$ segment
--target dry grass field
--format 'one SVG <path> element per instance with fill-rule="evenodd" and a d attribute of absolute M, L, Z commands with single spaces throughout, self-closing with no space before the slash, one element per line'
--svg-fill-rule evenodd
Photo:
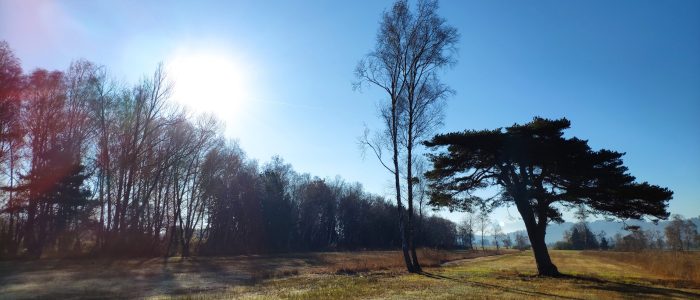
<path fill-rule="evenodd" d="M 687 252 L 667 251 L 647 251 L 645 252 L 582 252 L 586 255 L 593 256 L 603 260 L 622 262 L 638 266 L 660 278 L 676 284 L 687 285 L 700 285 L 700 252 L 696 251 Z"/>
<path fill-rule="evenodd" d="M 273 255 L 258 255 L 227 257 L 161 258 L 122 260 L 93 259 L 71 260 L 50 259 L 38 261 L 0 261 L 0 298 L 79 298 L 86 295 L 93 297 L 118 298 L 149 297 L 163 295 L 177 295 L 220 291 L 235 287 L 255 285 L 270 279 L 301 275 L 317 275 L 354 274 L 371 272 L 400 273 L 404 270 L 402 257 L 398 251 L 364 251 L 360 252 L 334 252 Z M 497 254 L 495 251 L 440 251 L 421 248 L 419 254 L 425 266 L 438 266 L 444 262 Z"/>
<path fill-rule="evenodd" d="M 685 273 L 665 274 L 644 264 L 643 253 L 638 259 L 627 253 L 552 251 L 553 259 L 565 276 L 561 278 L 545 278 L 537 276 L 531 252 L 507 252 L 495 256 L 493 252 L 441 251 L 422 250 L 426 266 L 424 274 L 407 274 L 402 270 L 400 253 L 392 251 L 382 251 L 339 253 L 322 253 L 270 256 L 250 256 L 182 259 L 178 258 L 118 261 L 70 261 L 0 262 L 0 298 L 82 298 L 221 299 L 239 298 L 248 299 L 284 298 L 289 299 L 427 299 L 679 299 L 700 298 L 700 280 L 683 277 Z M 677 259 L 680 264 L 698 264 L 700 253 L 692 253 Z M 655 257 L 645 256 L 653 261 Z"/>

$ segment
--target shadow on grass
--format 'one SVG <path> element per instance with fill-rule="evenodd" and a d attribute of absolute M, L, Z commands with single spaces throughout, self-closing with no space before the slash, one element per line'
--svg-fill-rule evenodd
<path fill-rule="evenodd" d="M 700 299 L 700 293 L 690 292 L 677 289 L 660 287 L 655 287 L 607 280 L 595 277 L 576 275 L 562 275 L 561 278 L 575 280 L 588 283 L 587 288 L 617 292 L 632 296 L 646 297 L 679 298 L 691 298 Z"/>
<path fill-rule="evenodd" d="M 599 278 L 586 276 L 561 274 L 561 276 L 553 279 L 573 280 L 585 283 L 583 290 L 590 289 L 594 289 L 621 293 L 627 296 L 631 296 L 645 298 L 655 297 L 666 298 L 691 298 L 700 299 L 700 293 L 689 292 L 677 289 L 648 286 L 607 280 Z M 463 278 L 455 278 L 426 272 L 422 272 L 421 275 L 431 278 L 442 280 L 449 280 L 485 288 L 491 288 L 512 293 L 539 298 L 547 297 L 567 299 L 582 299 L 577 298 L 529 290 L 525 290 L 499 285 L 468 280 Z"/>
<path fill-rule="evenodd" d="M 427 277 L 440 280 L 450 280 L 456 282 L 463 283 L 485 288 L 491 288 L 496 289 L 507 292 L 518 294 L 525 296 L 529 296 L 539 298 L 547 297 L 556 298 L 578 300 L 582 298 L 576 298 L 557 295 L 543 292 L 524 290 L 509 287 L 486 283 L 474 281 L 467 280 L 462 278 L 454 278 L 436 274 L 425 272 L 421 272 L 420 274 Z"/>

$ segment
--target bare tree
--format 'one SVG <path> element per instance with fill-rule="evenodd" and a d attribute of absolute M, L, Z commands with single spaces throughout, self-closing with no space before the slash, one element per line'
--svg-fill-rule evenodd
<path fill-rule="evenodd" d="M 529 246 L 528 238 L 522 231 L 518 231 L 515 235 L 515 248 L 522 251 L 527 249 Z"/>
<path fill-rule="evenodd" d="M 18 59 L 5 41 L 0 41 L 0 178 L 6 178 L 7 182 L 0 182 L 1 186 L 7 186 L 5 199 L 0 198 L 0 205 L 5 204 L 4 210 L 9 214 L 8 224 L 5 232 L 0 232 L 0 254 L 7 253 L 13 256 L 16 252 L 21 234 L 20 217 L 20 204 L 15 195 L 14 189 L 16 181 L 17 162 L 19 161 L 19 151 L 23 143 L 24 132 L 19 112 L 21 108 L 21 96 L 23 84 L 22 69 Z"/>
<path fill-rule="evenodd" d="M 457 28 L 447 25 L 445 20 L 437 14 L 438 4 L 437 0 L 418 1 L 416 14 L 406 32 L 408 38 L 404 53 L 403 65 L 401 70 L 406 86 L 405 92 L 406 108 L 403 123 L 405 127 L 402 131 L 404 135 L 403 143 L 406 151 L 406 156 L 408 219 L 408 240 L 415 268 L 420 271 L 420 265 L 418 261 L 413 240 L 413 207 L 414 199 L 413 187 L 415 183 L 413 164 L 415 147 L 417 143 L 426 138 L 442 123 L 444 101 L 453 91 L 446 85 L 441 83 L 437 75 L 436 71 L 454 62 L 453 55 L 458 38 Z"/>
<path fill-rule="evenodd" d="M 513 244 L 513 241 L 510 235 L 511 234 L 504 234 L 504 236 L 502 240 L 503 246 L 507 249 L 511 248 Z"/>
<path fill-rule="evenodd" d="M 359 62 L 355 72 L 359 82 L 355 84 L 356 89 L 360 87 L 362 83 L 366 82 L 376 86 L 383 90 L 389 98 L 389 103 L 380 107 L 380 111 L 385 127 L 382 134 L 376 136 L 371 140 L 367 129 L 361 142 L 372 150 L 382 164 L 393 176 L 398 215 L 399 230 L 401 238 L 402 251 L 407 269 L 410 273 L 416 271 L 410 255 L 406 229 L 404 208 L 401 196 L 401 179 L 399 165 L 399 131 L 401 116 L 404 112 L 405 100 L 401 97 L 406 87 L 405 80 L 402 76 L 401 66 L 405 63 L 404 52 L 408 37 L 405 33 L 405 29 L 411 24 L 411 15 L 407 3 L 400 1 L 394 4 L 391 11 L 384 12 L 380 28 L 377 34 L 377 43 L 374 50 L 364 59 Z M 383 158 L 382 151 L 387 148 L 391 153 L 391 164 L 386 163 Z"/>
<path fill-rule="evenodd" d="M 461 239 L 466 249 L 472 250 L 474 249 L 473 245 L 474 241 L 474 231 L 476 218 L 473 213 L 468 213 L 463 219 L 459 225 L 458 232 Z"/>
<path fill-rule="evenodd" d="M 501 227 L 499 223 L 495 220 L 494 219 L 492 226 L 492 232 L 495 246 L 498 251 L 500 243 L 503 239 L 503 232 Z"/>
<path fill-rule="evenodd" d="M 377 37 L 377 44 L 375 50 L 359 63 L 356 69 L 356 75 L 360 81 L 356 86 L 364 82 L 380 87 L 389 97 L 389 104 L 380 107 L 380 111 L 386 127 L 382 134 L 371 140 L 366 132 L 361 144 L 370 147 L 385 167 L 394 175 L 397 204 L 399 211 L 399 223 L 407 269 L 411 272 L 419 272 L 421 268 L 415 251 L 414 232 L 414 192 L 413 187 L 417 182 L 413 168 L 415 146 L 419 140 L 425 138 L 441 123 L 443 102 L 452 91 L 438 80 L 437 71 L 453 62 L 452 56 L 458 37 L 456 29 L 446 24 L 444 19 L 437 14 L 438 5 L 437 1 L 418 1 L 416 12 L 412 12 L 406 0 L 395 2 L 391 11 L 384 13 Z M 400 154 L 405 154 L 404 178 L 407 197 L 407 220 L 405 220 L 401 195 Z M 382 161 L 382 151 L 385 147 L 392 152 L 392 166 Z"/>
<path fill-rule="evenodd" d="M 477 228 L 480 232 L 481 237 L 481 246 L 482 250 L 485 250 L 485 234 L 487 230 L 490 225 L 491 220 L 489 216 L 489 211 L 482 209 L 478 215 L 476 220 L 476 224 Z"/>
<path fill-rule="evenodd" d="M 209 116 L 196 118 L 168 100 L 169 84 L 162 67 L 130 88 L 110 80 L 104 67 L 82 60 L 74 61 L 65 72 L 39 69 L 23 77 L 19 63 L 5 43 L 0 43 L 0 201 L 0 257 L 33 257 L 87 253 L 117 256 L 135 256 L 262 253 L 266 252 L 393 248 L 403 244 L 408 263 L 414 264 L 405 229 L 401 234 L 398 224 L 406 225 L 406 186 L 405 143 L 404 124 L 407 92 L 405 86 L 396 90 L 395 115 L 384 109 L 387 124 L 394 124 L 394 147 L 373 148 L 397 151 L 389 169 L 396 169 L 399 207 L 381 197 L 364 192 L 360 184 L 349 184 L 338 178 L 329 180 L 298 173 L 279 159 L 261 170 L 255 160 L 247 158 L 237 144 L 226 142 L 218 122 Z M 457 232 L 454 222 L 434 216 L 423 216 L 425 189 L 420 160 L 414 157 L 411 168 L 420 176 L 412 176 L 419 213 L 411 212 L 411 221 L 420 218 L 421 244 L 430 247 L 454 248 Z"/>

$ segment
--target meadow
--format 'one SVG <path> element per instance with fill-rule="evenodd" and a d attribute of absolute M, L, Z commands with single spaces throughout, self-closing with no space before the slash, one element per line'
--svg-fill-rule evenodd
<path fill-rule="evenodd" d="M 426 265 L 423 274 L 408 274 L 403 270 L 400 253 L 395 251 L 337 252 L 281 255 L 201 258 L 158 258 L 139 260 L 53 260 L 0 262 L 0 298 L 135 298 L 160 299 L 208 299 L 231 298 L 256 299 L 280 298 L 287 299 L 355 299 L 359 298 L 388 299 L 543 299 L 630 299 L 634 298 L 683 299 L 700 297 L 700 280 L 691 272 L 667 272 L 663 266 L 683 266 L 696 270 L 700 261 L 700 252 L 676 255 L 669 253 L 627 253 L 572 251 L 552 251 L 552 258 L 564 275 L 560 278 L 537 277 L 532 253 L 528 251 L 440 251 L 424 249 L 419 253 Z"/>

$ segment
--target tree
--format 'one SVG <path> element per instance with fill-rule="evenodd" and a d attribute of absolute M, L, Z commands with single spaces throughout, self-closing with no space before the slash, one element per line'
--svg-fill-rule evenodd
<path fill-rule="evenodd" d="M 695 241 L 698 240 L 697 235 L 698 237 L 697 225 L 696 225 L 692 222 L 693 221 L 689 219 L 684 222 L 682 229 L 682 234 L 685 245 L 687 251 L 691 249 L 694 245 Z"/>
<path fill-rule="evenodd" d="M 517 231 L 515 235 L 515 248 L 522 251 L 528 249 L 529 245 L 527 236 L 520 231 Z"/>
<path fill-rule="evenodd" d="M 445 20 L 437 14 L 438 4 L 437 0 L 418 1 L 417 14 L 406 31 L 407 39 L 404 54 L 403 65 L 401 72 L 406 85 L 405 94 L 406 106 L 403 121 L 404 126 L 402 143 L 405 148 L 407 198 L 408 208 L 408 239 L 415 270 L 420 272 L 420 267 L 415 250 L 413 221 L 414 211 L 413 207 L 414 199 L 413 187 L 416 183 L 413 166 L 415 146 L 422 140 L 428 137 L 442 121 L 443 102 L 452 92 L 447 85 L 440 82 L 437 71 L 453 62 L 454 47 L 458 40 L 457 28 L 447 25 Z"/>
<path fill-rule="evenodd" d="M 66 94 L 65 78 L 63 73 L 58 71 L 49 72 L 45 70 L 37 69 L 29 76 L 27 89 L 25 92 L 26 104 L 22 112 L 22 121 L 25 125 L 30 149 L 30 165 L 28 173 L 22 176 L 23 181 L 22 186 L 17 188 L 25 195 L 27 211 L 27 217 L 24 233 L 24 244 L 30 257 L 37 258 L 41 256 L 43 249 L 47 242 L 49 221 L 53 210 L 53 204 L 45 191 L 44 187 L 53 185 L 56 179 L 53 175 L 60 174 L 49 171 L 56 164 L 67 166 L 68 162 L 59 161 L 64 148 L 69 141 L 62 140 L 67 127 L 65 114 Z"/>
<path fill-rule="evenodd" d="M 415 147 L 418 141 L 426 137 L 442 121 L 442 103 L 452 91 L 438 80 L 437 71 L 453 62 L 454 47 L 459 37 L 455 28 L 446 24 L 445 20 L 437 14 L 438 4 L 435 0 L 418 1 L 416 12 L 412 12 L 407 1 L 396 1 L 391 10 L 383 14 L 374 51 L 367 55 L 358 65 L 355 72 L 359 82 L 357 88 L 364 82 L 377 86 L 387 93 L 390 101 L 379 109 L 386 127 L 383 133 L 370 140 L 367 131 L 361 143 L 371 148 L 386 169 L 394 175 L 395 190 L 405 263 L 409 272 L 419 272 L 421 269 L 415 249 L 414 234 L 414 199 L 413 187 L 416 182 L 413 169 Z M 400 152 L 405 155 L 404 175 L 407 198 L 407 212 L 404 216 L 401 194 L 401 183 Z M 388 164 L 383 161 L 381 152 L 386 146 L 392 153 L 392 163 Z"/>
<path fill-rule="evenodd" d="M 593 232 L 589 228 L 586 223 L 579 223 L 572 226 L 572 229 L 565 232 L 565 241 L 558 242 L 555 246 L 556 249 L 571 250 L 598 249 L 599 247 L 598 239 Z"/>
<path fill-rule="evenodd" d="M 664 228 L 667 241 L 667 243 L 671 249 L 676 250 L 683 251 L 683 240 L 681 237 L 683 222 L 681 215 L 674 215 L 672 221 Z"/>
<path fill-rule="evenodd" d="M 477 228 L 480 232 L 481 245 L 482 251 L 485 250 L 485 235 L 486 231 L 489 226 L 491 221 L 488 210 L 484 209 L 482 209 L 478 215 L 477 218 L 476 222 Z"/>
<path fill-rule="evenodd" d="M 5 173 L 9 182 L 0 182 L 0 184 L 7 185 L 6 195 L 4 205 L 0 207 L 0 212 L 5 211 L 9 216 L 6 228 L 0 228 L 0 257 L 4 254 L 14 255 L 19 247 L 21 203 L 13 190 L 16 180 L 17 163 L 20 157 L 19 152 L 22 145 L 24 135 L 23 128 L 19 112 L 22 106 L 22 94 L 24 83 L 21 65 L 6 41 L 0 41 L 0 173 Z"/>
<path fill-rule="evenodd" d="M 600 250 L 607 250 L 611 247 L 610 246 L 606 237 L 606 232 L 601 230 L 598 234 L 598 238 L 600 241 L 600 242 L 599 246 Z"/>
<path fill-rule="evenodd" d="M 0 165 L 5 163 L 8 159 L 14 147 L 18 142 L 21 136 L 21 129 L 19 126 L 19 113 L 20 109 L 22 88 L 23 84 L 22 71 L 19 61 L 10 48 L 7 42 L 0 40 Z"/>
<path fill-rule="evenodd" d="M 457 239 L 457 230 L 455 224 L 449 220 L 434 215 L 427 218 L 425 223 L 426 229 L 430 234 L 425 237 L 427 238 L 425 246 L 435 248 L 449 249 L 454 247 Z"/>
<path fill-rule="evenodd" d="M 616 235 L 615 249 L 619 251 L 641 251 L 646 249 L 649 247 L 650 241 L 646 232 L 635 227 L 633 227 L 628 229 L 630 233 L 624 236 L 620 235 Z"/>
<path fill-rule="evenodd" d="M 262 204 L 265 231 L 264 229 L 266 249 L 271 252 L 278 252 L 290 250 L 291 242 L 291 232 L 294 227 L 293 205 L 290 193 L 289 182 L 289 177 L 292 171 L 291 166 L 287 164 L 279 157 L 273 157 L 272 161 L 264 167 L 261 177 L 264 192 L 261 200 Z"/>
<path fill-rule="evenodd" d="M 336 225 L 336 196 L 330 186 L 323 180 L 317 178 L 304 185 L 301 191 L 301 201 L 300 203 L 301 213 L 299 221 L 300 233 L 300 238 L 307 250 L 325 250 L 335 243 L 337 235 L 335 231 Z"/>
<path fill-rule="evenodd" d="M 690 219 L 686 220 L 680 215 L 675 214 L 672 218 L 671 222 L 664 228 L 667 243 L 671 249 L 679 251 L 688 250 L 691 248 L 698 236 L 697 227 Z"/>
<path fill-rule="evenodd" d="M 649 243 L 648 247 L 652 249 L 658 249 L 660 250 L 664 248 L 663 234 L 658 230 L 653 230 L 651 229 L 646 231 L 645 233 L 648 238 Z"/>
<path fill-rule="evenodd" d="M 494 242 L 495 245 L 497 250 L 499 250 L 499 245 L 503 238 L 503 233 L 502 229 L 500 225 L 497 221 L 494 221 L 492 225 L 492 231 Z"/>
<path fill-rule="evenodd" d="M 515 124 L 504 129 L 456 132 L 437 135 L 424 144 L 436 150 L 446 146 L 448 151 L 430 154 L 433 168 L 427 175 L 431 182 L 431 200 L 435 205 L 455 207 L 489 204 L 494 205 L 514 204 L 523 219 L 533 250 L 539 275 L 555 276 L 560 273 L 551 261 L 545 242 L 546 229 L 549 222 L 563 222 L 558 204 L 565 206 L 585 205 L 592 212 L 625 219 L 638 219 L 647 216 L 663 219 L 668 217 L 667 204 L 673 194 L 670 190 L 646 183 L 636 183 L 634 177 L 628 174 L 622 160 L 623 153 L 606 150 L 593 151 L 585 140 L 563 137 L 563 131 L 571 126 L 567 119 L 551 120 L 535 117 L 532 122 L 522 125 Z M 502 187 L 497 197 L 485 198 L 476 197 L 471 192 L 490 186 Z"/>
<path fill-rule="evenodd" d="M 513 245 L 513 241 L 510 235 L 509 234 L 505 234 L 503 241 L 502 239 L 503 246 L 507 249 L 511 248 Z"/>
<path fill-rule="evenodd" d="M 589 213 L 584 205 L 579 205 L 577 210 L 575 214 L 579 222 L 574 226 L 578 228 L 578 232 L 581 236 L 582 242 L 579 247 L 575 247 L 573 248 L 579 250 L 584 249 L 598 249 L 598 242 L 595 236 L 588 226 L 587 220 Z"/>
<path fill-rule="evenodd" d="M 413 261 L 409 253 L 404 209 L 401 196 L 401 179 L 399 165 L 399 122 L 405 106 L 402 97 L 405 87 L 404 81 L 401 77 L 400 67 L 403 63 L 403 47 L 406 39 L 402 30 L 408 26 L 408 20 L 409 10 L 406 2 L 396 2 L 390 12 L 385 12 L 377 36 L 377 44 L 374 50 L 363 60 L 359 62 L 355 72 L 360 81 L 355 88 L 359 88 L 361 82 L 368 82 L 382 89 L 389 98 L 389 103 L 381 106 L 380 111 L 385 127 L 383 134 L 377 135 L 373 141 L 368 136 L 368 130 L 366 130 L 362 143 L 372 149 L 380 162 L 394 177 L 394 188 L 397 206 L 398 220 L 402 251 L 407 269 L 410 273 L 414 271 Z M 389 148 L 392 154 L 391 164 L 384 163 L 382 152 L 382 148 Z"/>
<path fill-rule="evenodd" d="M 572 231 L 571 230 L 570 242 L 573 250 L 583 250 L 585 247 L 585 243 L 584 239 L 585 233 L 580 232 L 577 227 L 574 227 Z"/>
<path fill-rule="evenodd" d="M 600 249 L 604 251 L 608 250 L 610 248 L 608 244 L 607 238 L 606 237 L 602 237 L 600 243 Z"/>
<path fill-rule="evenodd" d="M 475 217 L 474 214 L 470 213 L 463 219 L 459 226 L 458 230 L 458 234 L 462 241 L 462 243 L 466 249 L 473 250 L 474 236 Z"/>

